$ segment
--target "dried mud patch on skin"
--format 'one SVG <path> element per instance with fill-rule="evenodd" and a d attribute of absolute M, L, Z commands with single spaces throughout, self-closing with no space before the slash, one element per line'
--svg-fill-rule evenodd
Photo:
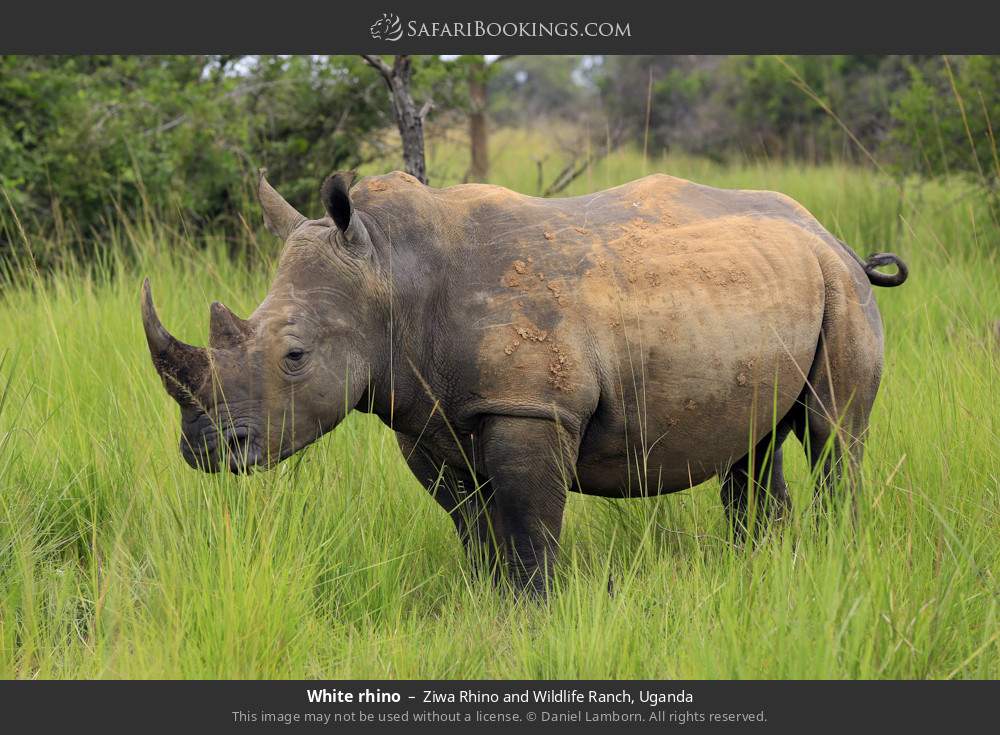
<path fill-rule="evenodd" d="M 514 328 L 518 336 L 524 341 L 543 342 L 548 338 L 548 332 L 544 330 L 540 330 L 532 325 L 526 326 L 518 326 Z"/>
<path fill-rule="evenodd" d="M 573 367 L 573 362 L 563 346 L 558 343 L 553 343 L 550 350 L 553 354 L 552 359 L 549 364 L 549 381 L 557 390 L 568 392 L 573 390 L 571 375 Z"/>
<path fill-rule="evenodd" d="M 572 380 L 572 374 L 575 364 L 566 345 L 555 340 L 550 332 L 539 328 L 530 323 L 511 326 L 513 333 L 512 339 L 505 345 L 503 350 L 506 355 L 511 356 L 520 349 L 524 350 L 534 346 L 533 354 L 539 356 L 548 354 L 547 365 L 549 383 L 559 391 L 572 391 L 575 387 Z M 528 358 L 534 362 L 535 357 Z"/>
<path fill-rule="evenodd" d="M 619 235 L 608 243 L 609 247 L 618 253 L 621 261 L 624 279 L 630 284 L 637 284 L 645 279 L 650 287 L 660 286 L 660 274 L 651 268 L 646 260 L 647 250 L 658 241 L 662 241 L 662 230 L 653 223 L 641 217 L 636 217 L 619 226 Z"/>
<path fill-rule="evenodd" d="M 700 266 L 698 270 L 698 276 L 699 280 L 706 283 L 710 283 L 723 288 L 730 286 L 741 286 L 748 289 L 751 288 L 752 284 L 748 275 L 745 271 L 734 266 L 713 268 L 705 266 Z"/>
<path fill-rule="evenodd" d="M 507 288 L 517 288 L 526 289 L 531 286 L 530 275 L 530 265 L 522 260 L 515 260 L 501 278 L 501 284 Z"/>
<path fill-rule="evenodd" d="M 690 280 L 722 288 L 737 287 L 750 290 L 753 285 L 749 274 L 732 261 L 723 265 L 708 265 L 693 259 L 688 259 L 679 266 L 673 265 L 668 270 L 669 275 L 674 276 L 685 275 Z"/>
<path fill-rule="evenodd" d="M 562 290 L 562 285 L 558 282 L 554 281 L 550 281 L 547 286 L 547 289 L 551 292 L 554 299 L 561 305 L 566 305 L 566 295 Z"/>
<path fill-rule="evenodd" d="M 526 293 L 537 290 L 547 280 L 544 272 L 534 271 L 533 258 L 529 256 L 526 260 L 515 260 L 507 271 L 501 277 L 501 284 L 507 288 L 516 288 Z"/>
<path fill-rule="evenodd" d="M 756 361 L 752 359 L 750 360 L 743 360 L 739 361 L 738 372 L 736 376 L 736 381 L 739 386 L 743 387 L 747 386 L 751 382 L 753 375 L 753 368 Z"/>
<path fill-rule="evenodd" d="M 596 255 L 593 261 L 594 265 L 586 270 L 583 274 L 583 279 L 590 284 L 588 288 L 598 287 L 599 288 L 604 284 L 610 286 L 613 282 L 614 273 L 608 259 L 603 255 Z"/>
<path fill-rule="evenodd" d="M 748 274 L 743 270 L 736 268 L 730 268 L 727 273 L 729 282 L 731 284 L 742 286 L 748 289 L 752 288 L 752 283 Z"/>
<path fill-rule="evenodd" d="M 506 343 L 503 350 L 507 356 L 513 355 L 523 344 L 538 343 L 546 342 L 549 338 L 549 334 L 546 330 L 542 330 L 529 323 L 529 324 L 512 327 L 515 336 L 512 340 Z"/>
<path fill-rule="evenodd" d="M 609 243 L 614 249 L 636 255 L 647 248 L 651 243 L 650 235 L 655 233 L 656 229 L 652 227 L 650 221 L 637 217 L 618 226 L 621 234 Z"/>

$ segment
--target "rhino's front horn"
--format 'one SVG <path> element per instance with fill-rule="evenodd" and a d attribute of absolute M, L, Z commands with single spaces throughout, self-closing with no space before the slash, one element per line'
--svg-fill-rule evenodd
<path fill-rule="evenodd" d="M 300 224 L 307 219 L 301 214 L 284 199 L 267 181 L 265 176 L 266 169 L 259 169 L 258 196 L 263 212 L 266 227 L 273 234 L 283 240 Z"/>
<path fill-rule="evenodd" d="M 153 364 L 160 376 L 168 393 L 182 405 L 191 405 L 194 401 L 196 392 L 203 382 L 209 371 L 209 359 L 205 350 L 182 342 L 169 333 L 161 323 L 154 306 L 148 278 L 144 280 L 142 292 L 142 309 L 143 325 Z"/>
<path fill-rule="evenodd" d="M 238 346 L 250 334 L 251 329 L 248 323 L 237 316 L 220 302 L 213 302 L 210 309 L 209 346 L 216 349 L 225 349 Z"/>

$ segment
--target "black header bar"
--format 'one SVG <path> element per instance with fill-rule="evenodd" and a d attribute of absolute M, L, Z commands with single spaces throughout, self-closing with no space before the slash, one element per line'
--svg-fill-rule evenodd
<path fill-rule="evenodd" d="M 508 1 L 490 4 L 436 0 L 404 3 L 399 0 L 323 4 L 288 0 L 264 3 L 106 3 L 80 2 L 58 7 L 48 3 L 7 3 L 0 26 L 0 53 L 442 53 L 447 54 L 572 53 L 1000 53 L 1000 3 L 869 3 L 857 6 L 841 3 L 798 3 L 785 6 L 765 3 L 618 2 L 587 5 L 582 2 L 538 3 Z"/>

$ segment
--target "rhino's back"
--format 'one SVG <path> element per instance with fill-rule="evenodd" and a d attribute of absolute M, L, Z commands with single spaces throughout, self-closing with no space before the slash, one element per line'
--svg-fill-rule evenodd
<path fill-rule="evenodd" d="M 438 190 L 429 188 L 425 190 L 447 213 L 444 218 L 466 223 L 470 231 L 486 238 L 475 240 L 480 244 L 499 244 L 502 236 L 507 243 L 533 242 L 531 228 L 541 227 L 554 236 L 561 227 L 570 229 L 563 233 L 567 242 L 574 240 L 573 233 L 598 236 L 605 240 L 615 240 L 623 228 L 638 221 L 668 229 L 727 217 L 740 216 L 786 220 L 821 235 L 826 232 L 805 208 L 786 195 L 774 191 L 723 189 L 703 185 L 665 174 L 653 174 L 634 181 L 594 193 L 564 198 L 542 198 L 525 195 L 495 185 L 463 184 Z M 468 240 L 451 244 L 473 244 Z"/>
<path fill-rule="evenodd" d="M 821 237 L 830 237 L 806 209 L 784 194 L 767 191 L 717 189 L 664 174 L 655 174 L 595 193 L 565 198 L 541 198 L 521 194 L 500 186 L 481 184 L 463 184 L 440 189 L 424 186 L 408 174 L 397 172 L 364 179 L 352 192 L 360 208 L 373 213 L 392 239 L 405 241 L 429 255 L 441 255 L 456 268 L 465 263 L 477 268 L 502 261 L 529 257 L 549 259 L 552 271 L 564 272 L 574 251 L 586 252 L 599 245 L 641 240 L 660 250 L 675 241 L 667 235 L 676 229 L 711 222 L 725 230 L 729 218 L 775 219 L 790 222 Z"/>

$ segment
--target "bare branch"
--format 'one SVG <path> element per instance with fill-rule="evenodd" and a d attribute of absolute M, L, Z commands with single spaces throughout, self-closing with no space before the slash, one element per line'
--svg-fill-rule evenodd
<path fill-rule="evenodd" d="M 578 178 L 592 166 L 607 156 L 620 145 L 620 136 L 615 134 L 615 141 L 609 139 L 607 147 L 599 149 L 582 159 L 573 158 L 554 179 L 547 189 L 542 193 L 542 197 L 548 197 L 564 191 L 570 184 Z M 539 175 L 539 183 L 541 183 L 541 175 Z"/>
<path fill-rule="evenodd" d="M 165 132 L 187 121 L 189 116 L 185 113 L 154 128 L 145 130 L 142 134 L 143 136 L 154 135 Z"/>
<path fill-rule="evenodd" d="M 362 58 L 371 66 L 379 72 L 387 82 L 391 82 L 394 70 L 387 65 L 378 55 L 371 55 L 361 54 Z"/>

